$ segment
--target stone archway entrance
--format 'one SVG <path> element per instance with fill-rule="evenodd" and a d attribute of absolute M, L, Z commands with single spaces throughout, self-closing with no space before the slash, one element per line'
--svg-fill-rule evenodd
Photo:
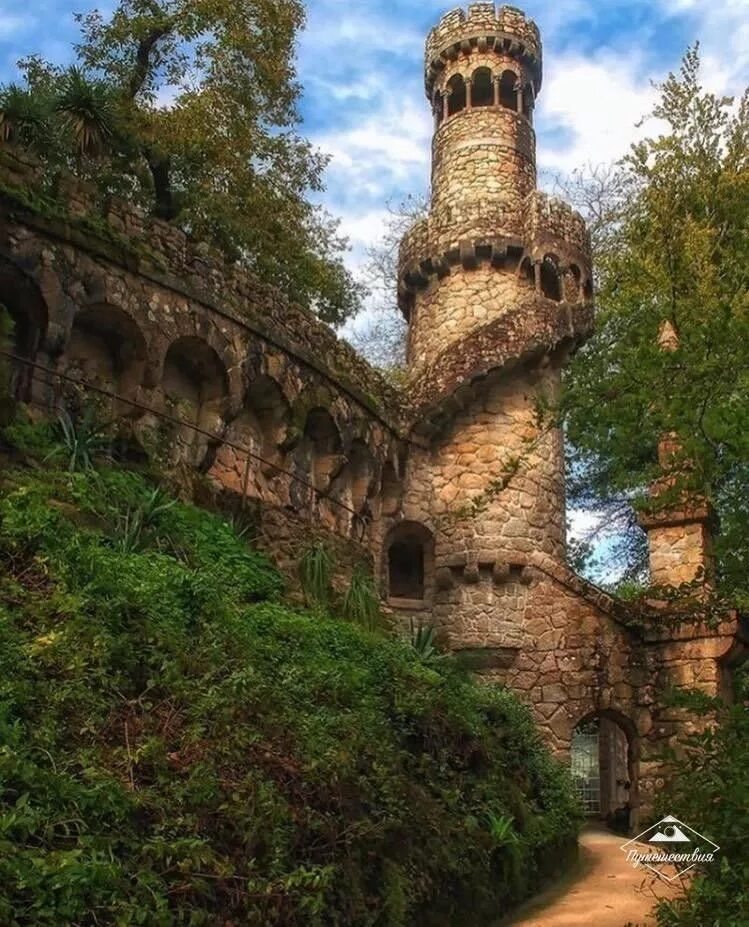
<path fill-rule="evenodd" d="M 574 784 L 586 814 L 591 818 L 606 821 L 617 830 L 628 831 L 636 825 L 638 804 L 637 789 L 637 739 L 633 724 L 613 710 L 588 715 L 579 722 L 573 733 L 571 748 L 571 771 Z"/>

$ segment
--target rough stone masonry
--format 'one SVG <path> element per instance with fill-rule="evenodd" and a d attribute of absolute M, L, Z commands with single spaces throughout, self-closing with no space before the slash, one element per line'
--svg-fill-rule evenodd
<path fill-rule="evenodd" d="M 395 624 L 434 624 L 445 646 L 460 652 L 486 681 L 506 684 L 527 701 L 555 753 L 568 761 L 580 730 L 599 729 L 599 811 L 603 814 L 628 801 L 634 820 L 648 810 L 664 777 L 660 751 L 701 720 L 666 705 L 668 689 L 690 686 L 712 695 L 724 693 L 728 670 L 744 651 L 735 616 L 716 627 L 670 622 L 662 610 L 652 622 L 636 621 L 625 606 L 578 577 L 567 565 L 563 436 L 539 411 L 558 395 L 564 362 L 593 330 L 591 249 L 584 221 L 574 210 L 536 190 L 534 108 L 543 83 L 542 43 L 537 26 L 516 8 L 477 3 L 445 14 L 426 40 L 425 90 L 434 115 L 431 210 L 402 240 L 397 300 L 409 324 L 408 385 L 395 389 L 314 317 L 182 231 L 116 201 L 103 204 L 73 179 L 59 185 L 52 199 L 39 194 L 39 166 L 22 150 L 0 149 L 0 301 L 14 318 L 13 387 L 16 398 L 38 412 L 93 399 L 118 417 L 128 454 L 156 456 L 165 468 L 194 474 L 193 489 L 252 505 L 264 544 L 289 568 L 312 535 L 328 538 L 343 565 L 361 557 L 373 564 Z M 692 508 L 647 522 L 655 580 L 676 585 L 695 578 L 709 555 L 708 513 Z"/>

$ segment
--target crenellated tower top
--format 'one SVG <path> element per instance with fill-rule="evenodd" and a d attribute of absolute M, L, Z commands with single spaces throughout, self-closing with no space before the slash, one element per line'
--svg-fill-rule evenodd
<path fill-rule="evenodd" d="M 538 310 L 577 342 L 589 329 L 592 290 L 590 248 L 584 220 L 564 203 L 537 191 L 535 105 L 542 83 L 542 43 L 537 25 L 517 8 L 478 2 L 445 14 L 427 36 L 425 62 L 425 88 L 434 116 L 430 213 L 404 236 L 400 251 L 399 304 L 409 323 L 409 363 L 413 376 L 423 384 L 434 378 L 427 371 L 444 371 L 460 343 L 459 356 L 470 356 L 478 365 L 492 364 L 492 356 L 477 360 L 473 346 L 483 344 L 487 354 L 496 357 L 501 346 L 486 337 L 487 327 L 502 318 L 526 325 L 528 341 L 536 337 L 531 319 Z"/>
<path fill-rule="evenodd" d="M 533 20 L 529 19 L 521 10 L 510 6 L 497 7 L 494 3 L 471 3 L 466 11 L 459 7 L 445 14 L 430 32 L 426 42 L 425 65 L 425 84 L 427 96 L 432 101 L 435 85 L 448 63 L 474 51 L 483 54 L 496 50 L 515 59 L 519 65 L 531 75 L 536 94 L 540 91 L 542 79 L 542 47 L 539 29 Z"/>

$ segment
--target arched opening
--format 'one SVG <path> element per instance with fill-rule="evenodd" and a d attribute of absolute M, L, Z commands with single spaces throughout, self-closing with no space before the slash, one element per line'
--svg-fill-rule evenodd
<path fill-rule="evenodd" d="M 493 79 L 491 70 L 485 66 L 476 70 L 473 75 L 472 92 L 472 107 L 484 107 L 491 106 L 494 100 Z"/>
<path fill-rule="evenodd" d="M 564 297 L 566 301 L 575 303 L 579 301 L 581 290 L 581 273 L 580 269 L 576 264 L 572 264 L 567 270 L 564 276 Z"/>
<path fill-rule="evenodd" d="M 423 525 L 413 522 L 403 522 L 392 529 L 387 538 L 385 546 L 386 584 L 388 599 L 396 604 L 417 603 L 423 602 L 427 598 L 432 579 L 434 554 L 434 545 L 432 533 Z"/>
<path fill-rule="evenodd" d="M 193 336 L 186 336 L 175 341 L 168 350 L 163 367 L 162 386 L 173 415 L 185 423 L 178 435 L 179 457 L 197 467 L 207 461 L 209 448 L 215 447 L 215 441 L 203 434 L 197 433 L 191 425 L 217 436 L 223 428 L 222 408 L 224 399 L 228 392 L 228 380 L 226 369 L 217 352 L 201 339 Z"/>
<path fill-rule="evenodd" d="M 0 259 L 0 306 L 7 311 L 12 327 L 11 334 L 0 348 L 20 359 L 1 359 L 7 370 L 7 385 L 9 396 L 20 401 L 27 401 L 31 399 L 34 370 L 22 360 L 34 361 L 38 360 L 38 353 L 47 332 L 48 318 L 47 306 L 36 284 L 7 259 Z"/>
<path fill-rule="evenodd" d="M 574 729 L 571 746 L 571 770 L 574 786 L 587 816 L 605 821 L 615 830 L 626 833 L 635 825 L 638 804 L 637 785 L 636 731 L 633 724 L 626 718 L 613 711 L 604 711 L 587 716 Z"/>
<path fill-rule="evenodd" d="M 465 109 L 467 105 L 467 94 L 465 81 L 462 75 L 456 74 L 449 81 L 447 85 L 447 90 L 449 95 L 448 106 L 448 116 L 452 116 Z"/>
<path fill-rule="evenodd" d="M 529 257 L 523 259 L 520 265 L 518 273 L 519 278 L 524 288 L 533 291 L 535 290 L 535 275 L 533 266 Z"/>
<path fill-rule="evenodd" d="M 265 498 L 272 494 L 271 483 L 279 475 L 282 456 L 279 448 L 286 434 L 289 418 L 289 406 L 279 386 L 274 379 L 268 376 L 262 376 L 252 382 L 247 391 L 242 411 L 230 424 L 227 430 L 224 443 L 218 448 L 212 475 L 227 488 L 244 496 Z"/>
<path fill-rule="evenodd" d="M 500 77 L 499 90 L 499 96 L 500 106 L 517 112 L 517 91 L 518 79 L 516 74 L 510 70 L 505 70 Z"/>
<path fill-rule="evenodd" d="M 146 362 L 146 342 L 141 330 L 132 318 L 119 308 L 107 305 L 101 305 L 83 309 L 75 317 L 66 354 L 69 368 L 75 370 L 84 380 L 102 388 L 126 396 L 132 395 L 142 381 Z"/>
<path fill-rule="evenodd" d="M 547 298 L 556 301 L 561 301 L 562 296 L 561 289 L 561 284 L 557 261 L 553 256 L 547 255 L 542 262 L 540 271 L 541 285 L 541 292 Z"/>
<path fill-rule="evenodd" d="M 389 460 L 383 468 L 381 483 L 380 497 L 381 503 L 381 514 L 386 517 L 391 517 L 397 514 L 400 508 L 402 495 L 402 482 L 398 477 L 394 464 Z"/>
<path fill-rule="evenodd" d="M 535 96 L 533 86 L 532 84 L 527 84 L 523 89 L 523 101 L 522 110 L 523 114 L 528 120 L 532 121 L 535 102 L 534 104 Z"/>
<path fill-rule="evenodd" d="M 436 126 L 438 127 L 444 122 L 444 105 L 442 95 L 439 90 L 435 90 L 433 101 L 433 111 L 434 113 Z"/>
<path fill-rule="evenodd" d="M 336 468 L 341 462 L 341 454 L 342 444 L 340 434 L 333 418 L 327 410 L 320 408 L 310 410 L 305 424 L 304 435 L 304 443 L 308 444 L 310 452 L 310 467 L 309 471 L 314 487 L 319 491 L 327 491 Z"/>

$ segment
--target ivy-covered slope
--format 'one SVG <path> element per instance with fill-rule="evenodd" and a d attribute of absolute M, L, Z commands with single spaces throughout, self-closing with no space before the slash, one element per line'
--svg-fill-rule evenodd
<path fill-rule="evenodd" d="M 329 617 L 292 610 L 282 604 L 282 580 L 271 565 L 218 516 L 169 500 L 138 474 L 110 466 L 72 474 L 38 467 L 2 471 L 0 491 L 0 924 L 15 925 L 306 925 L 433 925 L 490 923 L 562 863 L 574 847 L 578 814 L 565 776 L 540 744 L 528 715 L 508 692 L 477 686 L 447 661 L 426 664 L 413 647 Z"/>

